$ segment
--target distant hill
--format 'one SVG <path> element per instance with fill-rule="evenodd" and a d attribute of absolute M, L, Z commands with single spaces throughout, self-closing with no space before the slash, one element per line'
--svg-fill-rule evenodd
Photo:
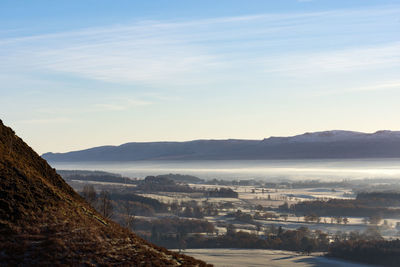
<path fill-rule="evenodd" d="M 104 146 L 65 153 L 46 153 L 42 155 L 45 159 L 54 162 L 99 161 L 125 161 L 148 160 L 232 160 L 255 159 L 331 159 L 346 158 L 391 158 L 400 157 L 400 131 L 379 131 L 373 134 L 357 132 L 336 130 L 330 131 L 307 133 L 291 137 L 272 137 L 262 140 L 199 140 L 184 142 L 136 142 L 123 144 L 119 146 Z"/>
<path fill-rule="evenodd" d="M 127 177 L 123 177 L 119 174 L 101 171 L 74 170 L 57 170 L 57 172 L 67 182 L 76 180 L 81 181 L 87 181 L 85 182 L 92 181 L 101 182 L 116 183 L 129 184 L 133 184 L 134 182 L 133 180 Z"/>
<path fill-rule="evenodd" d="M 85 201 L 41 158 L 9 128 L 4 126 L 0 119 L 0 266 L 150 266 L 207 266 L 204 262 L 155 246 L 140 238 L 130 231 L 103 217 L 98 213 Z"/>
<path fill-rule="evenodd" d="M 156 178 L 166 178 L 178 183 L 193 183 L 195 184 L 202 183 L 205 181 L 195 176 L 189 175 L 173 174 L 169 173 L 171 174 L 165 174 L 156 176 Z"/>

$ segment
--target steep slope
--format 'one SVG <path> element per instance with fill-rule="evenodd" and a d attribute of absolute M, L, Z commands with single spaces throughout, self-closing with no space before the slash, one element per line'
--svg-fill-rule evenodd
<path fill-rule="evenodd" d="M 272 137 L 262 140 L 198 140 L 186 142 L 163 142 L 129 143 L 118 146 L 106 146 L 65 153 L 47 153 L 42 156 L 49 161 L 55 162 L 102 161 L 124 161 L 147 160 L 228 160 L 283 159 L 360 158 L 391 158 L 400 157 L 400 132 L 386 131 L 381 131 L 371 134 L 356 132 L 335 130 L 322 132 L 308 133 L 291 137 Z"/>
<path fill-rule="evenodd" d="M 143 240 L 128 230 L 104 218 L 89 206 L 57 173 L 9 128 L 4 126 L 0 119 L 0 266 L 31 265 L 39 266 L 46 265 L 82 265 L 95 266 L 99 265 L 112 266 L 116 265 L 143 266 L 207 266 L 204 262 L 157 247 Z"/>

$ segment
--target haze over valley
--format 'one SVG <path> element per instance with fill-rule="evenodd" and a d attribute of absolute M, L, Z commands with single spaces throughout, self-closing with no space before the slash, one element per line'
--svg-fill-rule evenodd
<path fill-rule="evenodd" d="M 325 132 L 308 133 L 291 137 L 272 137 L 261 140 L 198 140 L 186 142 L 165 142 L 129 143 L 118 146 L 104 146 L 64 153 L 46 153 L 42 156 L 59 169 L 69 169 L 102 170 L 120 173 L 133 177 L 144 177 L 148 175 L 158 175 L 166 173 L 182 173 L 194 175 L 207 179 L 213 178 L 230 180 L 239 179 L 257 179 L 274 181 L 295 179 L 313 179 L 332 180 L 355 179 L 395 179 L 400 177 L 400 132 L 390 131 L 380 131 L 370 134 L 346 131 L 323 131 Z"/>

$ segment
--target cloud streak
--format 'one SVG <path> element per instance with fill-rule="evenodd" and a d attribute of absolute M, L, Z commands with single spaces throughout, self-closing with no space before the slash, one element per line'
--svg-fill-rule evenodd
<path fill-rule="evenodd" d="M 400 42 L 397 42 L 370 47 L 352 48 L 334 51 L 328 53 L 324 52 L 296 54 L 277 58 L 265 59 L 265 72 L 284 72 L 291 76 L 296 76 L 313 75 L 332 73 L 345 73 L 351 71 L 374 69 L 374 70 L 379 69 L 391 68 L 400 66 Z"/>
<path fill-rule="evenodd" d="M 304 77 L 311 75 L 323 75 L 337 72 L 360 71 L 398 67 L 400 60 L 400 39 L 363 45 L 352 40 L 366 38 L 376 32 L 359 33 L 361 24 L 378 26 L 389 23 L 381 16 L 394 17 L 400 14 L 400 7 L 390 8 L 351 10 L 338 10 L 322 12 L 283 14 L 266 14 L 185 21 L 140 21 L 127 25 L 96 28 L 26 37 L 0 39 L 0 59 L 3 63 L 2 72 L 40 73 L 47 75 L 70 75 L 86 79 L 114 83 L 136 84 L 156 87 L 191 86 L 205 86 L 223 81 L 230 75 L 240 74 L 250 80 L 259 79 L 263 74 Z M 330 45 L 330 41 L 339 37 L 344 40 L 342 44 Z M 388 35 L 393 36 L 394 29 L 385 29 Z M 110 109 L 117 108 L 107 104 Z"/>

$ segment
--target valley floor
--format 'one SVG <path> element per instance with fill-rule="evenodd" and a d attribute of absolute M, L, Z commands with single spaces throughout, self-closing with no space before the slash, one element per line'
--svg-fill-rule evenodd
<path fill-rule="evenodd" d="M 243 266 L 250 267 L 259 267 L 263 266 L 276 267 L 315 267 L 319 266 L 328 267 L 363 267 L 365 266 L 372 267 L 372 265 L 366 265 L 320 256 L 319 254 L 315 254 L 308 256 L 293 252 L 288 251 L 274 250 L 250 249 L 188 249 L 183 251 L 184 254 L 197 258 L 218 267 L 239 267 Z"/>

